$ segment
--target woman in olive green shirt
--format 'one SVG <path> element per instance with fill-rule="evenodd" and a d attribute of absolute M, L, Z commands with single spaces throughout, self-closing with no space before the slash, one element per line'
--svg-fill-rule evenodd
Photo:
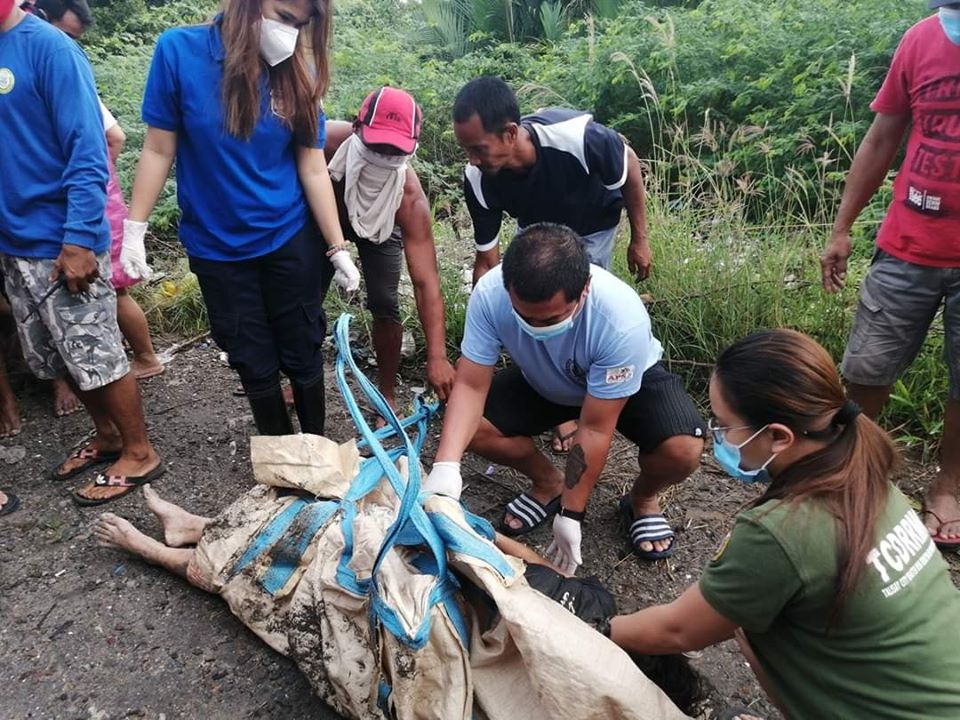
<path fill-rule="evenodd" d="M 791 720 L 927 720 L 960 718 L 960 595 L 925 528 L 901 492 L 888 481 L 898 457 L 889 436 L 846 399 L 831 357 L 820 345 L 798 332 L 777 330 L 758 332 L 732 345 L 720 356 L 710 386 L 715 457 L 728 473 L 746 482 L 769 482 L 764 494 L 736 518 L 735 526 L 697 584 L 670 603 L 611 620 L 611 639 L 626 649 L 650 654 L 692 651 L 737 636 L 768 695 Z"/>

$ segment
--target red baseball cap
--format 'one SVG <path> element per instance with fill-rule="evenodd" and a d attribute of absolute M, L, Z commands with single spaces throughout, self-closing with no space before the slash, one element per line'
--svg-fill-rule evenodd
<path fill-rule="evenodd" d="M 411 95 L 400 89 L 389 87 L 383 87 L 370 93 L 363 102 L 357 117 L 360 139 L 367 145 L 387 145 L 395 148 L 408 155 L 414 153 L 421 130 L 422 112 Z"/>
<path fill-rule="evenodd" d="M 14 0 L 0 0 L 0 23 L 5 22 L 9 16 L 12 12 L 15 5 Z"/>

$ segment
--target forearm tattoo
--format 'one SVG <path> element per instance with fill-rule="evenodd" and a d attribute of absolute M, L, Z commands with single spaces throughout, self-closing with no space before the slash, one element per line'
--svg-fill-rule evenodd
<path fill-rule="evenodd" d="M 568 456 L 565 471 L 565 485 L 567 489 L 572 489 L 578 485 L 587 467 L 587 463 L 583 449 L 581 445 L 577 444 L 571 448 Z"/>

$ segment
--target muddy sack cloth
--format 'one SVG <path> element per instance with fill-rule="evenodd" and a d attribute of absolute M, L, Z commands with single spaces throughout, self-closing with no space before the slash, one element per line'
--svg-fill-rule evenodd
<path fill-rule="evenodd" d="M 317 436 L 256 437 L 250 443 L 256 486 L 230 506 L 206 528 L 188 572 L 192 580 L 223 596 L 233 613 L 269 645 L 296 662 L 320 697 L 347 718 L 412 718 L 513 720 L 619 718 L 630 720 L 673 720 L 686 717 L 640 672 L 625 653 L 557 603 L 528 586 L 521 561 L 505 556 L 494 546 L 491 526 L 448 497 L 420 494 L 419 451 L 434 409 L 417 401 L 412 415 L 400 422 L 349 356 L 346 315 L 337 323 L 337 381 L 363 439 L 341 445 Z M 390 425 L 374 434 L 364 419 L 346 381 L 347 369 Z M 487 608 L 474 608 L 465 598 L 464 583 L 482 591 L 497 606 L 494 624 L 480 621 Z M 357 447 L 366 446 L 373 456 L 361 459 Z M 388 450 L 382 445 L 392 436 L 400 443 Z"/>

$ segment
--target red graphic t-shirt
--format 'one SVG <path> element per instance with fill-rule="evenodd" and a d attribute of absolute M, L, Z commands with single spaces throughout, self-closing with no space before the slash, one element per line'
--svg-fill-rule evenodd
<path fill-rule="evenodd" d="M 906 32 L 896 52 L 887 76 L 871 107 L 874 112 L 891 115 L 911 113 L 912 121 L 905 158 L 894 184 L 894 198 L 877 238 L 878 247 L 896 257 L 920 265 L 943 267 L 960 266 L 960 47 L 948 40 L 936 15 L 915 24 Z"/>

